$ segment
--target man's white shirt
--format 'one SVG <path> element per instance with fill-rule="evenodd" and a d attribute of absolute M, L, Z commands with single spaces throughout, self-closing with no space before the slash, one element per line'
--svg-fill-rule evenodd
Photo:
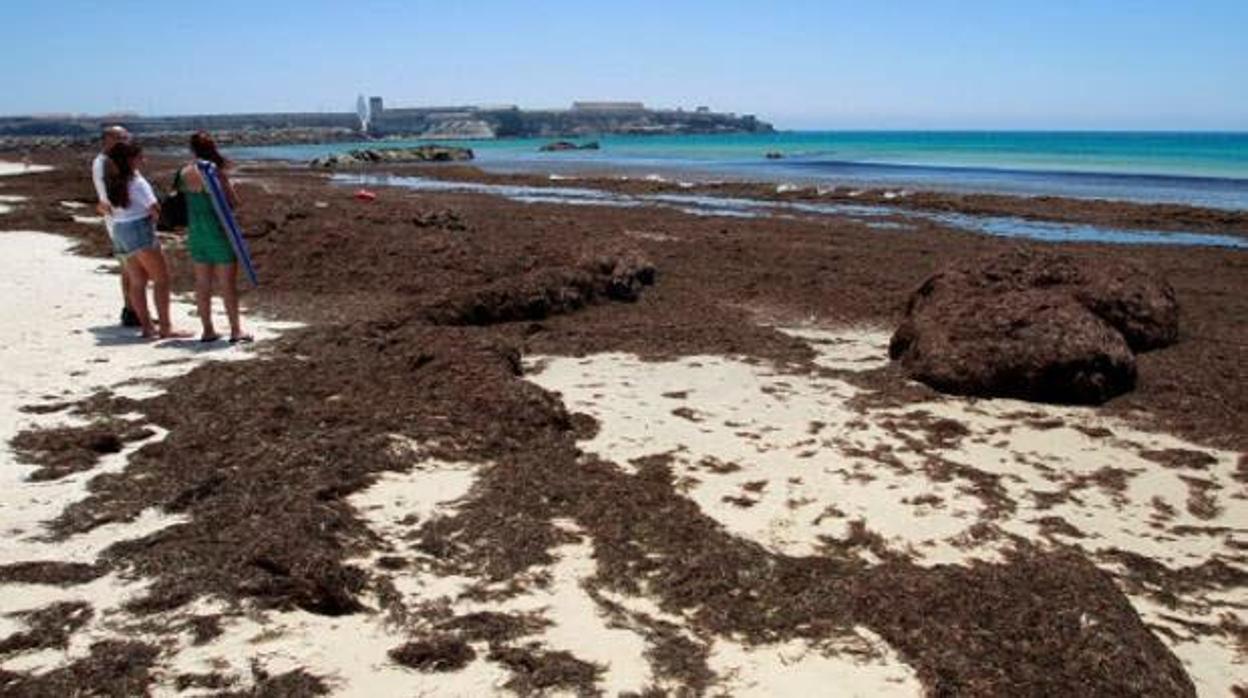
<path fill-rule="evenodd" d="M 105 183 L 105 168 L 108 157 L 103 153 L 99 153 L 94 159 L 92 163 L 92 178 L 99 203 L 107 204 L 108 200 L 107 191 Z M 111 215 L 107 214 L 103 216 L 106 229 L 111 235 L 113 224 L 113 220 Z"/>

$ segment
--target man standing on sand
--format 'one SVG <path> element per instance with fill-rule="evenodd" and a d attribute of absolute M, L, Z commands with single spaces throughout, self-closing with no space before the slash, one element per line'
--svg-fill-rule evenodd
<path fill-rule="evenodd" d="M 92 178 L 97 197 L 97 211 L 102 216 L 111 244 L 113 228 L 112 207 L 108 199 L 105 181 L 105 172 L 108 159 L 108 152 L 116 143 L 129 141 L 130 135 L 123 126 L 114 125 L 103 129 L 101 151 L 95 157 L 92 164 Z M 129 304 L 127 292 L 128 282 L 125 262 L 120 260 L 121 268 L 120 288 L 123 300 L 123 308 L 121 312 L 121 324 L 126 327 L 136 327 L 140 325 L 139 318 Z"/>

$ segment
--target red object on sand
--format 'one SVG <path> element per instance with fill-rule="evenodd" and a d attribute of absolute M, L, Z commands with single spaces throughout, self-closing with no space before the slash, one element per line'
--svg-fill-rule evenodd
<path fill-rule="evenodd" d="M 363 189 L 359 189 L 354 195 L 357 200 L 370 202 L 376 199 L 376 193 Z"/>

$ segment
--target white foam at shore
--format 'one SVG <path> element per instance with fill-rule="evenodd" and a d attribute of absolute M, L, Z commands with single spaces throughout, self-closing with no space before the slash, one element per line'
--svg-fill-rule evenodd
<path fill-rule="evenodd" d="M 731 532 L 788 555 L 819 555 L 824 541 L 844 540 L 856 520 L 884 538 L 891 549 L 910 553 L 926 564 L 997 558 L 1003 538 L 978 539 L 975 526 L 986 516 L 1002 530 L 1043 544 L 1050 537 L 1095 553 L 1116 548 L 1176 567 L 1239 559 L 1234 542 L 1248 536 L 1248 506 L 1234 477 L 1239 454 L 1200 447 L 1167 435 L 1145 432 L 1087 409 L 1044 406 L 1015 401 L 944 398 L 901 406 L 855 409 L 848 402 L 866 393 L 848 382 L 719 356 L 686 357 L 669 362 L 648 362 L 626 354 L 603 354 L 582 358 L 540 358 L 529 362 L 531 381 L 560 394 L 569 409 L 596 417 L 600 430 L 582 447 L 631 471 L 630 460 L 669 453 L 680 490 Z M 867 329 L 820 331 L 807 328 L 790 332 L 813 344 L 819 365 L 838 370 L 867 370 L 884 364 L 888 334 Z M 1169 620 L 1179 639 L 1162 636 L 1183 660 L 1203 693 L 1215 695 L 1226 686 L 1227 665 L 1205 659 L 1235 655 L 1228 635 L 1201 636 Z M 1173 617 L 1211 623 L 1224 613 L 1244 623 L 1248 591 L 1226 597 L 1198 591 L 1184 596 L 1185 610 L 1168 610 Z M 994 513 L 965 477 L 928 474 L 932 457 L 994 477 L 1016 510 Z M 1214 461 L 1202 471 L 1171 470 L 1141 457 L 1141 451 L 1179 448 L 1204 452 Z M 1219 512 L 1206 519 L 1188 510 L 1189 486 L 1183 476 L 1206 479 Z M 929 445 L 924 422 L 954 421 L 968 432 L 954 443 Z M 1092 478 L 1106 468 L 1118 469 L 1123 491 L 1100 486 Z M 1131 598 L 1148 623 L 1164 620 L 1145 595 Z M 1068 485 L 1079 487 L 1071 499 L 1052 504 L 1032 492 L 1053 493 Z M 1052 517 L 1059 517 L 1086 537 L 1052 532 Z M 1174 510 L 1162 521 L 1156 501 Z M 1093 436 L 1083 430 L 1105 428 L 1113 435 Z M 1101 561 L 1107 571 L 1119 571 L 1113 562 Z"/>

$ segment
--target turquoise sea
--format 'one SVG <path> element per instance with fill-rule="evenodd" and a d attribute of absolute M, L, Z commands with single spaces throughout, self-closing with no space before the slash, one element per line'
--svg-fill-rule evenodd
<path fill-rule="evenodd" d="M 600 150 L 553 153 L 537 152 L 549 139 L 438 141 L 475 149 L 478 165 L 491 170 L 548 173 L 621 173 L 693 179 L 741 179 L 763 181 L 1068 196 L 1150 202 L 1183 203 L 1229 209 L 1248 209 L 1248 133 L 1191 132 L 857 131 L 794 131 L 769 134 L 735 134 L 692 136 L 604 136 L 578 141 L 598 140 Z M 259 147 L 234 150 L 236 156 L 305 160 L 354 147 L 400 147 L 422 141 L 374 141 L 369 143 Z M 765 159 L 768 152 L 780 153 L 783 159 Z"/>

